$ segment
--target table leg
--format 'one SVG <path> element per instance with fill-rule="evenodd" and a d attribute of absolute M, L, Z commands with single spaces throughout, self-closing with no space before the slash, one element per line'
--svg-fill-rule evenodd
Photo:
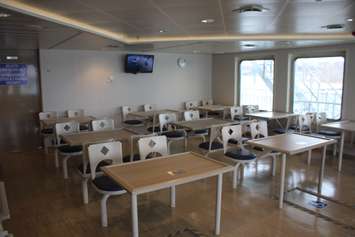
<path fill-rule="evenodd" d="M 284 195 L 285 183 L 285 177 L 286 161 L 286 154 L 282 154 L 282 158 L 281 171 L 280 190 L 279 197 L 279 207 L 280 209 L 283 208 Z"/>
<path fill-rule="evenodd" d="M 351 132 L 351 138 L 350 143 L 351 145 L 354 144 L 354 132 Z"/>
<path fill-rule="evenodd" d="M 322 185 L 324 174 L 325 163 L 326 155 L 327 146 L 324 146 L 322 152 L 322 157 L 320 170 L 319 175 L 318 190 L 318 194 L 321 194 Z"/>
<path fill-rule="evenodd" d="M 174 186 L 172 186 L 171 189 L 170 197 L 171 201 L 171 207 L 174 208 L 176 207 L 176 187 Z"/>
<path fill-rule="evenodd" d="M 155 131 L 155 124 L 156 120 L 155 122 L 156 118 L 156 114 L 154 112 L 153 117 L 152 121 L 153 121 L 152 128 L 152 132 L 154 135 Z"/>
<path fill-rule="evenodd" d="M 222 184 L 223 178 L 223 174 L 219 174 L 217 180 L 217 185 L 216 198 L 215 223 L 215 235 L 219 235 L 220 233 L 221 212 L 222 192 L 222 188 L 223 182 Z"/>
<path fill-rule="evenodd" d="M 341 172 L 342 167 L 343 151 L 344 147 L 345 131 L 343 131 L 341 132 L 340 145 L 339 151 L 338 166 L 338 172 Z"/>
<path fill-rule="evenodd" d="M 138 216 L 137 199 L 137 194 L 133 193 L 131 195 L 131 206 L 132 224 L 132 235 L 133 237 L 137 237 L 139 236 L 138 221 Z"/>
<path fill-rule="evenodd" d="M 288 133 L 288 129 L 290 125 L 291 117 L 287 117 L 286 127 L 285 128 L 285 132 Z"/>

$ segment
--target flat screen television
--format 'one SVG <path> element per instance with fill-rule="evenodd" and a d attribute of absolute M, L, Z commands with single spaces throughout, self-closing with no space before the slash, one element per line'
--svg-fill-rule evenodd
<path fill-rule="evenodd" d="M 125 66 L 125 72 L 128 73 L 135 73 L 133 74 L 140 73 L 152 73 L 153 71 L 154 59 L 154 55 L 142 55 L 132 54 L 128 54 L 126 55 Z"/>

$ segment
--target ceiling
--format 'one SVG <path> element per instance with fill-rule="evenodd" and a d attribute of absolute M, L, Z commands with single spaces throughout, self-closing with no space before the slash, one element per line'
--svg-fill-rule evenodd
<path fill-rule="evenodd" d="M 235 52 L 255 50 L 337 44 L 342 43 L 355 43 L 355 38 L 350 33 L 355 30 L 355 1 L 350 0 L 201 0 L 52 0 L 0 0 L 0 12 L 9 13 L 10 17 L 0 19 L 0 39 L 3 43 L 0 48 L 17 49 L 49 48 L 70 49 L 120 50 L 151 51 L 186 53 L 214 53 Z M 258 13 L 237 13 L 232 10 L 250 4 L 259 4 L 269 10 Z M 329 24 L 344 24 L 344 29 L 328 30 L 321 27 Z M 214 23 L 208 24 L 201 23 L 201 19 L 214 19 Z M 256 46 L 251 49 L 248 44 Z M 346 20 L 353 19 L 352 23 Z"/>

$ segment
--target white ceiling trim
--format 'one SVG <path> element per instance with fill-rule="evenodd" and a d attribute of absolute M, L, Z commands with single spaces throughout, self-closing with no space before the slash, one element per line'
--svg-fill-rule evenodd
<path fill-rule="evenodd" d="M 125 34 L 109 31 L 102 28 L 96 27 L 77 20 L 59 15 L 42 9 L 36 8 L 26 4 L 9 0 L 0 0 L 0 6 L 18 12 L 66 26 L 79 30 L 97 35 L 124 43 L 129 44 L 164 42 L 205 41 L 262 41 L 269 40 L 273 41 L 296 40 L 355 40 L 355 38 L 351 33 L 343 32 L 345 33 L 300 34 L 243 34 L 223 35 L 193 36 L 169 37 L 165 36 L 153 37 L 132 37 Z"/>

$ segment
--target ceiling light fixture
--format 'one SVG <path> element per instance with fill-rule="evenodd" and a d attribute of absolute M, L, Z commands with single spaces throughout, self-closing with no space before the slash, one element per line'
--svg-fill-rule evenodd
<path fill-rule="evenodd" d="M 330 30 L 343 29 L 344 27 L 344 25 L 342 24 L 331 24 L 323 26 L 320 28 L 326 28 L 324 29 Z"/>
<path fill-rule="evenodd" d="M 346 19 L 346 21 L 351 22 L 353 21 L 353 18 L 350 18 Z"/>
<path fill-rule="evenodd" d="M 0 18 L 6 18 L 12 16 L 9 14 L 4 12 L 0 12 Z"/>
<path fill-rule="evenodd" d="M 193 50 L 193 53 L 196 54 L 202 52 L 198 50 Z"/>
<path fill-rule="evenodd" d="M 110 48 L 119 48 L 121 46 L 115 45 L 108 45 L 105 47 Z"/>
<path fill-rule="evenodd" d="M 201 22 L 206 24 L 210 24 L 215 22 L 215 20 L 211 18 L 207 18 L 209 19 L 202 19 Z"/>
<path fill-rule="evenodd" d="M 263 5 L 253 4 L 249 4 L 251 5 L 246 5 L 236 9 L 233 9 L 232 12 L 245 13 L 252 12 L 256 13 L 255 12 L 259 13 L 260 12 L 265 12 L 269 10 L 269 9 L 262 6 Z"/>
<path fill-rule="evenodd" d="M 159 33 L 165 33 L 167 31 L 163 29 L 161 29 L 160 28 Z"/>

